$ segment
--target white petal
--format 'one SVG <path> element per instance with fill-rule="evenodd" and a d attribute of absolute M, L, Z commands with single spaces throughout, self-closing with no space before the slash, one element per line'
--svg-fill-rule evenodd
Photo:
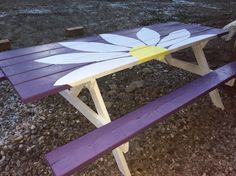
<path fill-rule="evenodd" d="M 132 57 L 126 57 L 124 58 L 116 59 L 102 62 L 91 64 L 80 68 L 76 70 L 71 72 L 63 77 L 56 81 L 54 85 L 56 86 L 59 85 L 76 85 L 76 82 L 78 82 L 81 80 L 94 76 L 99 77 L 98 75 L 103 73 L 107 73 L 107 74 L 111 72 L 118 71 L 122 66 L 126 66 L 128 64 L 138 61 L 136 58 Z"/>
<path fill-rule="evenodd" d="M 137 37 L 146 44 L 149 45 L 155 45 L 159 42 L 160 38 L 160 34 L 153 30 L 147 28 L 143 28 L 138 32 L 137 33 Z"/>
<path fill-rule="evenodd" d="M 174 44 L 178 43 L 184 40 L 185 40 L 191 36 L 191 34 L 188 30 L 184 29 L 176 31 L 170 33 L 167 37 L 165 37 L 159 42 L 158 46 L 163 47 L 167 47 Z"/>
<path fill-rule="evenodd" d="M 130 48 L 120 46 L 110 45 L 112 44 L 107 44 L 96 42 L 62 42 L 58 44 L 65 46 L 63 47 L 65 47 L 76 50 L 90 52 L 114 52 L 125 51 L 129 51 Z"/>
<path fill-rule="evenodd" d="M 130 48 L 142 45 L 144 45 L 144 43 L 136 39 L 132 38 L 119 35 L 113 34 L 101 34 L 100 36 L 105 40 L 110 43 L 114 44 L 115 45 L 130 47 Z"/>
<path fill-rule="evenodd" d="M 217 36 L 214 34 L 205 34 L 207 35 L 202 35 L 194 37 L 192 37 L 188 39 L 181 42 L 175 44 L 169 47 L 168 49 L 175 49 L 189 44 L 199 41 L 210 38 L 210 37 Z"/>
<path fill-rule="evenodd" d="M 130 55 L 129 53 L 121 52 L 116 52 L 112 53 L 72 53 L 56 55 L 48 57 L 46 57 L 41 59 L 35 60 L 37 62 L 49 64 L 70 64 L 85 63 L 97 61 L 99 61 L 116 58 L 129 56 Z"/>

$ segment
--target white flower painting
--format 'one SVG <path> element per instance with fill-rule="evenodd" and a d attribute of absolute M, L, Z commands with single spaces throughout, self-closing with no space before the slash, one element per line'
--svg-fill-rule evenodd
<path fill-rule="evenodd" d="M 85 66 L 79 68 L 71 72 L 57 80 L 54 85 L 56 86 L 63 85 L 75 85 L 79 81 L 107 71 L 127 65 L 135 62 L 139 62 L 141 63 L 153 59 L 157 58 L 162 59 L 172 50 L 188 44 L 202 40 L 216 35 L 214 34 L 210 34 L 202 35 L 191 37 L 191 33 L 185 29 L 178 30 L 170 33 L 166 37 L 161 37 L 158 32 L 148 28 L 144 27 L 136 33 L 136 38 L 129 37 L 115 34 L 101 34 L 100 37 L 107 43 L 101 42 L 82 42 L 76 41 L 68 42 L 64 42 L 58 43 L 67 48 L 79 51 L 77 52 L 64 54 L 60 54 L 35 60 L 37 62 L 49 64 L 69 64 L 92 63 Z"/>

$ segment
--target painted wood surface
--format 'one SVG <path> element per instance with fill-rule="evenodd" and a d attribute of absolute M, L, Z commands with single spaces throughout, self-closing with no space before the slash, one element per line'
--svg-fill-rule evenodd
<path fill-rule="evenodd" d="M 158 121 L 169 115 L 203 95 L 214 89 L 221 84 L 236 76 L 236 61 L 233 62 L 218 69 L 186 85 L 132 112 L 102 127 L 97 129 L 82 137 L 54 150 L 46 155 L 46 159 L 56 176 L 69 175 L 80 170 L 91 162 L 97 159 L 107 152 L 130 140 L 134 136 L 142 132 Z"/>
<path fill-rule="evenodd" d="M 184 24 L 176 22 L 157 24 L 139 28 L 111 33 L 62 42 L 44 45 L 0 53 L 0 66 L 3 72 L 13 85 L 24 102 L 36 100 L 48 95 L 56 93 L 64 87 L 72 87 L 92 79 L 104 76 L 150 60 L 156 58 L 163 59 L 167 54 L 204 40 L 208 40 L 217 36 L 227 33 L 222 30 L 209 27 L 192 24 Z M 41 85 L 40 89 L 37 87 Z"/>

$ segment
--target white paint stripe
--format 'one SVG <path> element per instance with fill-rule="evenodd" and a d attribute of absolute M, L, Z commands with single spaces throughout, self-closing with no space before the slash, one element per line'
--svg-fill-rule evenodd
<path fill-rule="evenodd" d="M 58 44 L 68 48 L 81 51 L 90 52 L 104 53 L 105 52 L 116 52 L 125 51 L 129 51 L 130 48 L 126 47 L 119 46 L 108 44 L 101 43 L 97 42 L 62 42 Z"/>
<path fill-rule="evenodd" d="M 117 68 L 134 62 L 138 61 L 136 58 L 132 57 L 124 57 L 126 58 L 115 59 L 97 63 L 91 64 L 80 68 L 76 70 L 71 72 L 63 77 L 56 81 L 54 85 L 56 86 L 61 85 L 74 85 L 81 80 L 91 77 L 95 76 L 101 73 L 110 71 Z"/>
<path fill-rule="evenodd" d="M 162 39 L 158 44 L 158 46 L 163 47 L 167 47 L 171 45 L 175 44 L 187 39 L 191 36 L 191 34 L 188 30 L 184 29 L 180 30 L 172 32 L 167 36 Z"/>
<path fill-rule="evenodd" d="M 128 47 L 130 47 L 130 48 L 142 45 L 144 45 L 144 43 L 136 39 L 124 36 L 113 34 L 101 34 L 100 36 L 105 40 L 110 43 L 116 45 Z"/>
<path fill-rule="evenodd" d="M 138 32 L 136 33 L 138 34 L 136 34 L 138 38 L 146 44 L 149 45 L 155 45 L 159 42 L 160 38 L 160 34 L 157 32 L 153 30 L 147 28 L 143 28 Z"/>
<path fill-rule="evenodd" d="M 207 35 L 202 35 L 194 37 L 192 37 L 188 39 L 173 45 L 168 48 L 168 49 L 172 50 L 170 49 L 175 49 L 189 44 L 200 41 L 200 40 L 209 39 L 211 37 L 216 36 L 216 34 L 205 34 Z"/>
<path fill-rule="evenodd" d="M 113 53 L 73 53 L 56 55 L 48 57 L 42 58 L 43 59 L 34 60 L 37 62 L 49 64 L 71 64 L 86 63 L 91 62 L 100 61 L 117 58 L 122 57 L 126 57 L 131 55 L 129 53 L 121 52 L 115 52 Z"/>

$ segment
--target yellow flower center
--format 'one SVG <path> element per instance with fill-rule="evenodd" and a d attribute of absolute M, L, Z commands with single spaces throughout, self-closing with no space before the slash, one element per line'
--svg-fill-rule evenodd
<path fill-rule="evenodd" d="M 129 52 L 132 56 L 138 59 L 140 63 L 141 63 L 152 60 L 153 59 L 157 59 L 155 58 L 162 60 L 166 57 L 165 56 L 169 54 L 169 50 L 166 49 L 158 46 L 140 46 L 132 48 Z"/>

